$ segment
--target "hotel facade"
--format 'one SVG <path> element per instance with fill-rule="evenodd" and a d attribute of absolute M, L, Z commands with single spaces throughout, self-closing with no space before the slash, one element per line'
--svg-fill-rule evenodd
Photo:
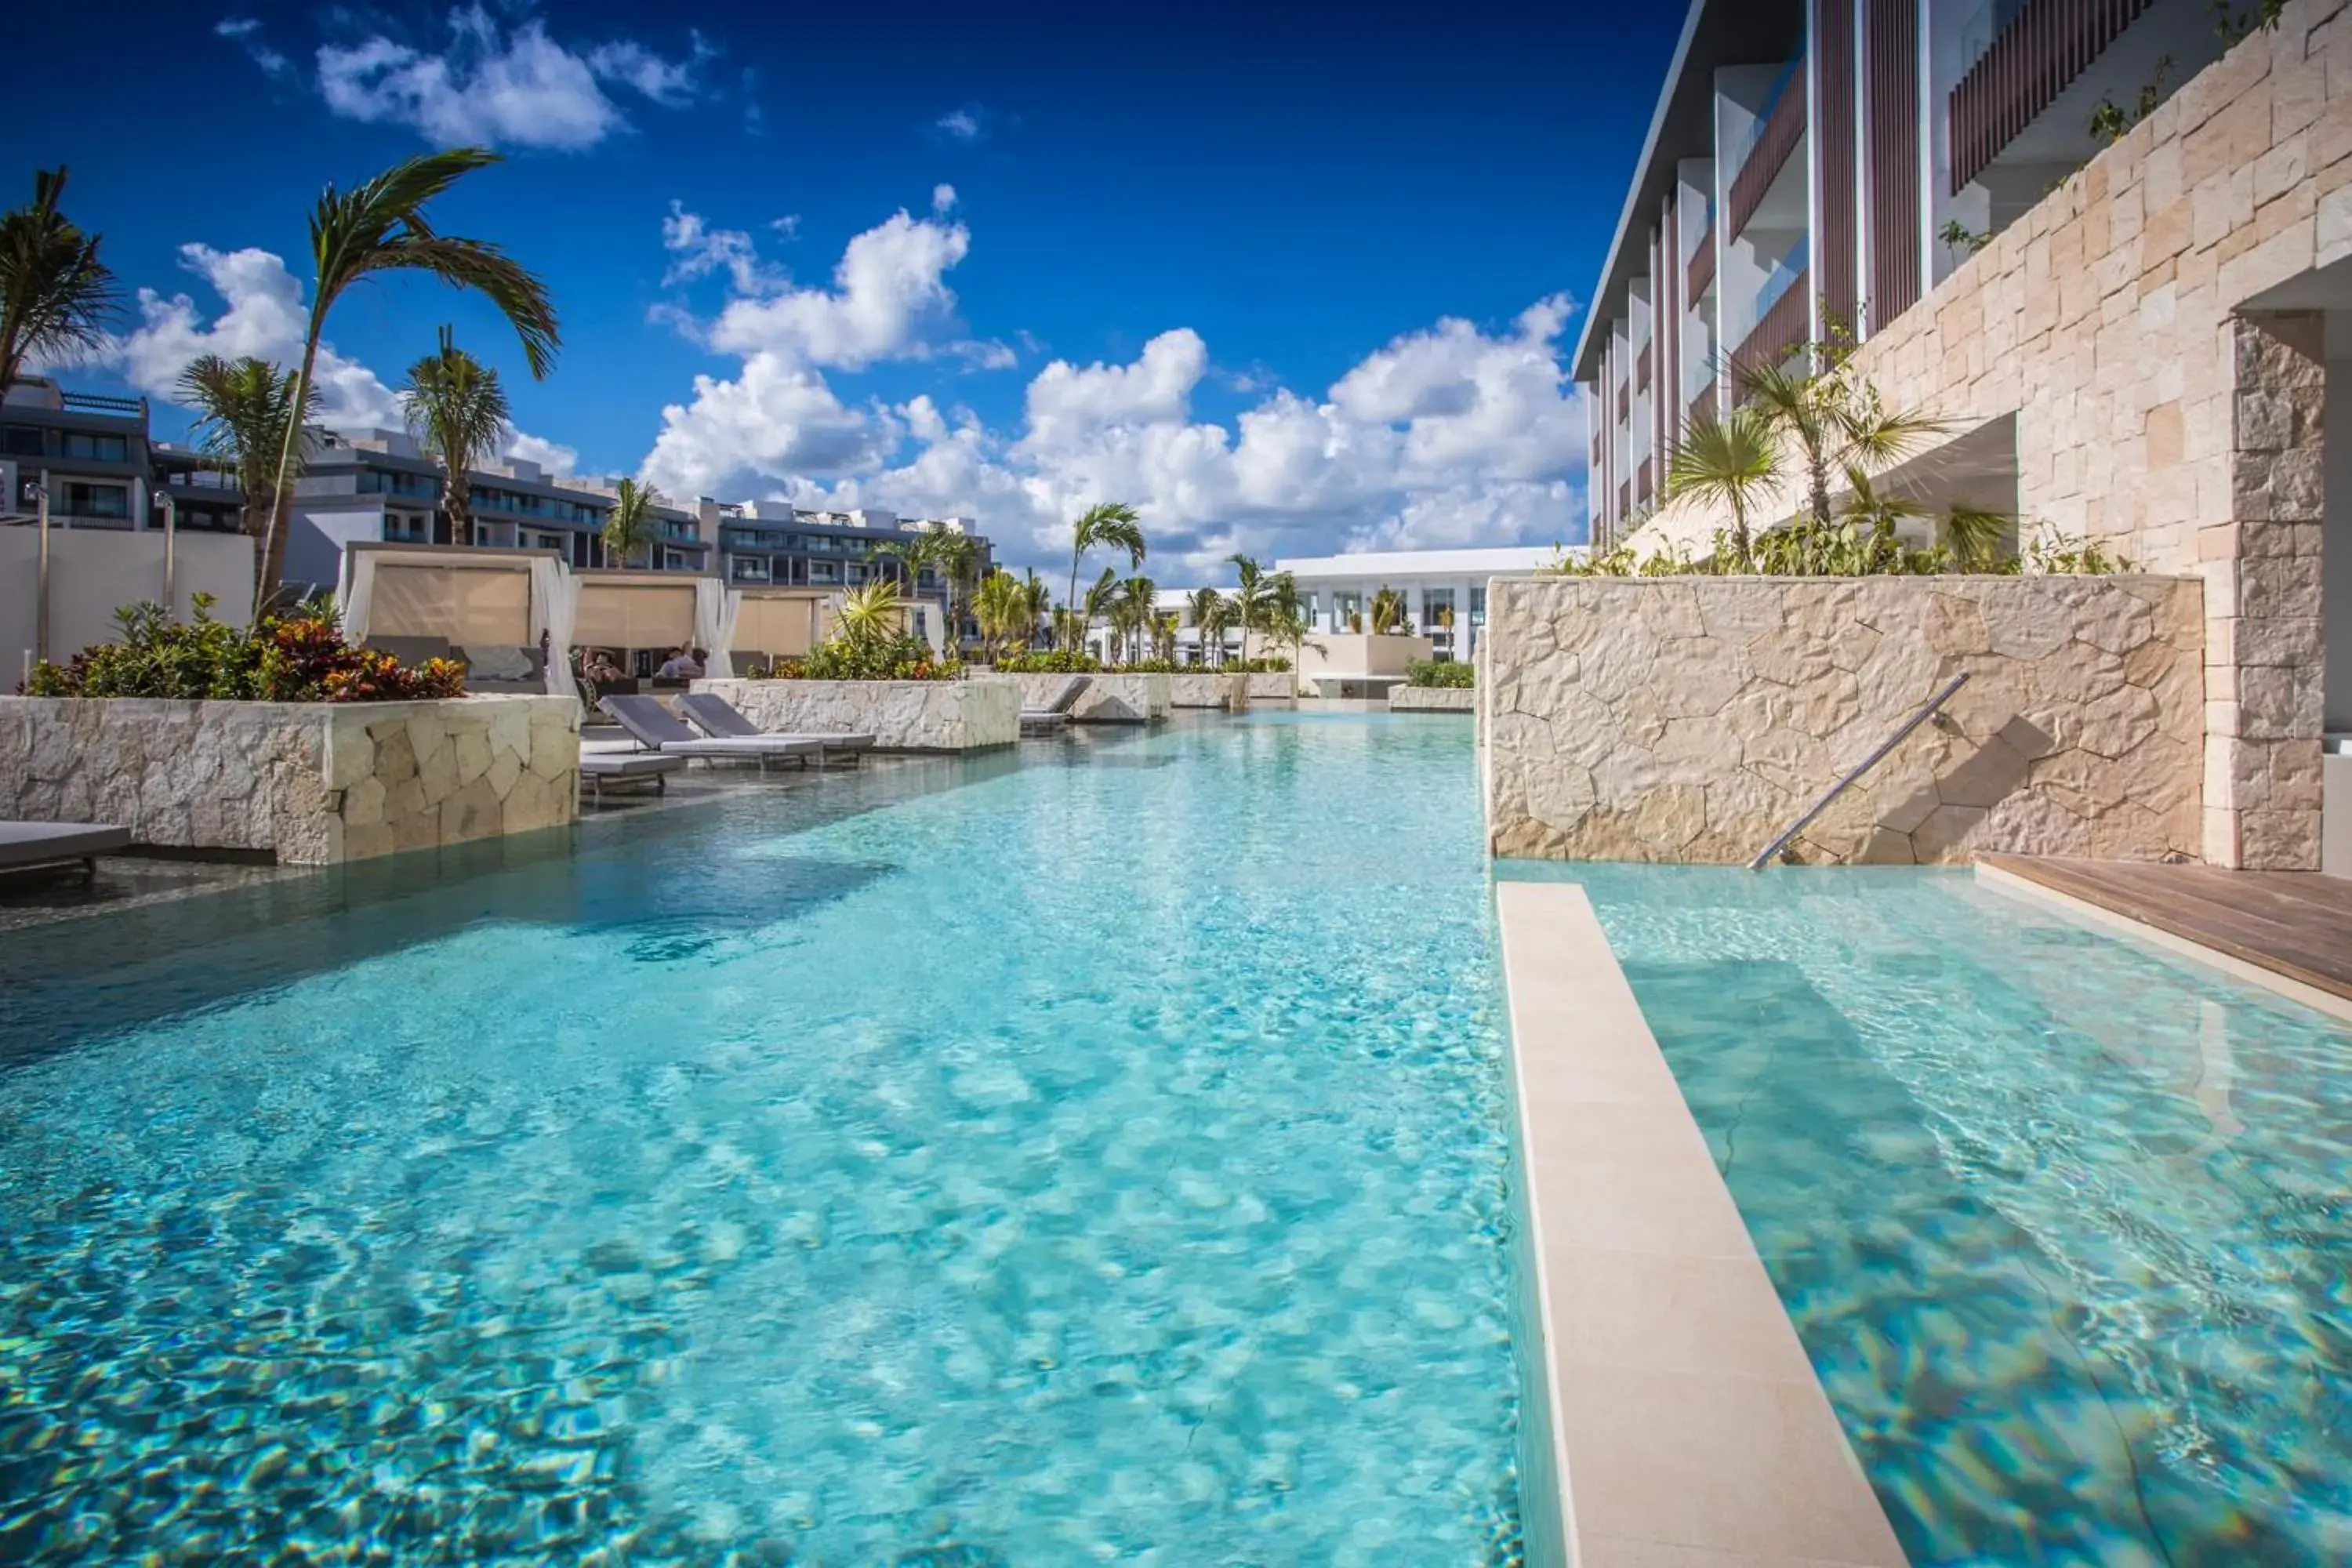
<path fill-rule="evenodd" d="M 2251 4 L 2243 37 L 2200 0 L 1832 0 L 1764 5 L 1698 0 L 1688 16 L 1573 366 L 1591 403 L 1594 538 L 1604 545 L 1639 530 L 1657 500 L 1670 444 L 1689 421 L 1728 407 L 1744 365 L 1783 362 L 1841 328 L 1860 342 L 1852 366 L 1892 404 L 1948 420 L 1952 439 L 1899 473 L 1920 500 L 1998 505 L 2031 537 L 2095 542 L 2150 574 L 2202 579 L 2202 858 L 2226 868 L 2317 869 L 2324 841 L 2352 841 L 2352 12 L 2342 0 L 2288 0 L 2266 28 Z M 1676 517 L 1677 537 L 1710 538 L 1713 518 Z"/>

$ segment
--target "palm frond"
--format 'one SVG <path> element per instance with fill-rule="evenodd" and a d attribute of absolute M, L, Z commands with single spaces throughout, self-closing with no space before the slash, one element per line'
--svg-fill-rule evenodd
<path fill-rule="evenodd" d="M 398 237 L 379 247 L 364 271 L 408 269 L 424 270 L 457 289 L 479 291 L 499 310 L 518 335 L 534 379 L 544 379 L 551 371 L 561 342 L 559 320 L 545 283 L 508 256 L 501 247 L 484 241 L 449 237 Z"/>

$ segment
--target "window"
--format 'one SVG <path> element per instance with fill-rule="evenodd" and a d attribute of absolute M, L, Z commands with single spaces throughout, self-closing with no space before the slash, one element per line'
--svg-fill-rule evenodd
<path fill-rule="evenodd" d="M 429 525 L 425 518 L 410 513 L 387 513 L 384 520 L 383 539 L 393 542 L 429 542 Z"/>
<path fill-rule="evenodd" d="M 732 560 L 731 570 L 732 579 L 739 582 L 765 583 L 770 581 L 769 563 L 763 558 L 737 557 Z"/>
<path fill-rule="evenodd" d="M 121 462 L 128 459 L 127 439 L 123 436 L 67 431 L 59 433 L 58 456 L 68 458 Z"/>
<path fill-rule="evenodd" d="M 127 519 L 130 515 L 127 486 L 103 485 L 68 481 L 63 486 L 63 511 L 70 516 Z"/>
<path fill-rule="evenodd" d="M 356 475 L 356 493 L 395 495 L 427 500 L 437 499 L 440 489 L 439 481 L 434 477 L 362 468 Z"/>
<path fill-rule="evenodd" d="M 39 457 L 44 455 L 42 431 L 34 426 L 0 426 L 0 454 L 20 457 Z"/>
<path fill-rule="evenodd" d="M 1474 585 L 1469 590 L 1469 600 L 1470 615 L 1474 624 L 1483 623 L 1486 609 L 1486 588 L 1483 585 Z"/>

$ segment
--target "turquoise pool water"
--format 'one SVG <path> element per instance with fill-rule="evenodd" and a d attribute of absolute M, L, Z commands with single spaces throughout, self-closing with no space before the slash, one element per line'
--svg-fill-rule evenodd
<path fill-rule="evenodd" d="M 1577 868 L 1846 1429 L 1915 1564 L 2315 1565 L 2352 1561 L 2352 1027 L 1978 887 L 1965 873 Z"/>
<path fill-rule="evenodd" d="M 956 763 L 887 765 L 588 826 L 577 854 L 520 845 L 454 858 L 446 873 L 393 865 L 0 936 L 0 1561 L 57 1563 L 282 1561 L 640 1564 L 1483 1563 L 1508 1561 L 1516 1535 L 1507 1079 L 1471 747 L 1458 719 L 1259 717 Z"/>

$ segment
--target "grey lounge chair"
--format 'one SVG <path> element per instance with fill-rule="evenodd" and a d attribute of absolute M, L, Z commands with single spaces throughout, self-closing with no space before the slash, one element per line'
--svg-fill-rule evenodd
<path fill-rule="evenodd" d="M 132 839 L 129 828 L 113 825 L 0 821 L 0 870 L 19 870 L 80 861 L 86 876 L 94 879 L 97 857 L 127 847 Z"/>
<path fill-rule="evenodd" d="M 1090 684 L 1089 677 L 1080 674 L 1069 676 L 1062 689 L 1049 704 L 1041 709 L 1023 710 L 1020 716 L 1021 732 L 1025 735 L 1050 733 L 1067 724 L 1070 710 Z"/>
<path fill-rule="evenodd" d="M 667 776 L 686 766 L 685 757 L 655 752 L 583 752 L 580 761 L 581 776 L 589 785 L 593 802 L 601 804 L 603 790 L 607 782 L 640 784 L 650 778 L 657 795 L 666 794 Z"/>
<path fill-rule="evenodd" d="M 780 736 L 764 736 L 720 739 L 698 736 L 656 698 L 646 695 L 614 695 L 603 698 L 599 706 L 623 727 L 641 746 L 665 755 L 758 761 L 763 773 L 772 760 L 789 757 L 805 768 L 811 756 L 822 759 L 823 743 L 815 740 Z"/>
<path fill-rule="evenodd" d="M 714 693 L 690 693 L 678 698 L 678 705 L 691 724 L 712 738 L 746 740 L 770 737 L 818 742 L 823 748 L 823 757 L 827 760 L 837 754 L 851 758 L 876 746 L 876 736 L 870 733 L 766 732 L 721 697 Z"/>

